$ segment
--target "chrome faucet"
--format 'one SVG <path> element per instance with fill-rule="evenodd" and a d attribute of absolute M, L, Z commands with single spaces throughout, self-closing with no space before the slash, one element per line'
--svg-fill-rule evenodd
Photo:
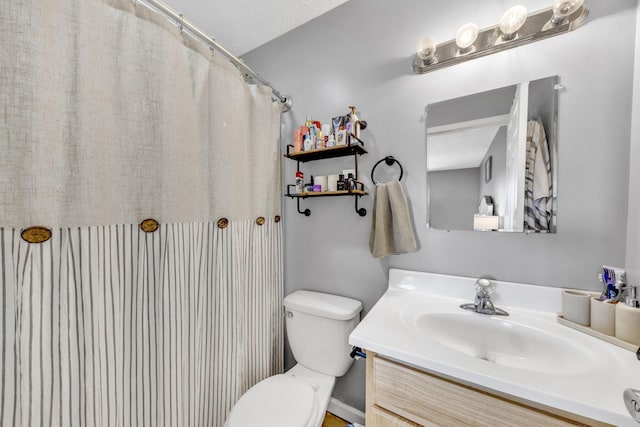
<path fill-rule="evenodd" d="M 494 291 L 496 287 L 495 283 L 488 279 L 480 278 L 475 282 L 476 295 L 473 303 L 463 304 L 460 306 L 461 308 L 483 314 L 508 316 L 507 312 L 494 306 L 490 296 Z"/>

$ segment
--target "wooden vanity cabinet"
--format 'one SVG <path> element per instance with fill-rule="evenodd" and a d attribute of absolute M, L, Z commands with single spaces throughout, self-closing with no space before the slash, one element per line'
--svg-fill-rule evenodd
<path fill-rule="evenodd" d="M 607 424 L 551 409 L 538 407 L 529 402 L 518 402 L 465 385 L 389 360 L 367 350 L 366 369 L 366 427 L 463 426 L 543 426 L 547 427 L 560 426 L 606 426 Z"/>

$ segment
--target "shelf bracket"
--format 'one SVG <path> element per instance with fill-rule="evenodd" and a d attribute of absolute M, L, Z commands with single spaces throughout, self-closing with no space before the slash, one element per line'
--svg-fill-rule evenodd
<path fill-rule="evenodd" d="M 297 209 L 298 213 L 302 214 L 308 217 L 309 215 L 310 217 L 311 213 L 310 209 L 305 209 L 303 212 L 300 208 L 300 199 L 302 198 L 294 196 L 291 192 L 291 187 L 295 187 L 296 186 L 292 184 L 288 184 L 287 187 L 287 192 L 286 196 L 291 198 L 295 198 L 297 203 Z"/>
<path fill-rule="evenodd" d="M 308 217 L 309 216 L 311 215 L 311 211 L 308 208 L 303 211 L 301 211 L 300 206 L 300 198 L 298 198 L 297 201 L 297 207 L 298 213 L 303 214 Z"/>
<path fill-rule="evenodd" d="M 357 195 L 355 198 L 355 211 L 362 217 L 366 216 L 367 212 L 365 208 L 358 208 L 358 200 L 359 200 L 361 196 Z"/>

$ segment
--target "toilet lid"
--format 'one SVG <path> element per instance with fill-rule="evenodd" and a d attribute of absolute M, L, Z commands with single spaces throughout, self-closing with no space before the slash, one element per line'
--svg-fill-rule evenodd
<path fill-rule="evenodd" d="M 310 419 L 314 406 L 315 394 L 311 386 L 296 380 L 286 375 L 275 375 L 260 382 L 247 391 L 234 406 L 228 421 L 228 427 L 262 427 L 305 426 Z"/>

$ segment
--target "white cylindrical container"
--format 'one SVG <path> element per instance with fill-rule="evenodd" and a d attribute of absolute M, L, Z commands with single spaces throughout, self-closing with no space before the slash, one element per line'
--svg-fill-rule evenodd
<path fill-rule="evenodd" d="M 596 298 L 591 298 L 591 306 L 590 308 L 591 312 L 590 321 L 592 329 L 607 335 L 613 336 L 615 333 L 615 312 L 616 304 L 601 301 Z"/>
<path fill-rule="evenodd" d="M 566 289 L 562 291 L 562 314 L 564 319 L 585 326 L 590 326 L 590 303 L 591 295 L 588 293 L 575 290 Z"/>
<path fill-rule="evenodd" d="M 337 184 L 339 177 L 340 176 L 336 174 L 334 175 L 328 175 L 328 191 L 337 191 Z"/>
<path fill-rule="evenodd" d="M 640 346 L 640 308 L 632 307 L 622 303 L 616 304 L 615 317 L 615 336 L 619 339 L 632 344 L 636 346 Z"/>

